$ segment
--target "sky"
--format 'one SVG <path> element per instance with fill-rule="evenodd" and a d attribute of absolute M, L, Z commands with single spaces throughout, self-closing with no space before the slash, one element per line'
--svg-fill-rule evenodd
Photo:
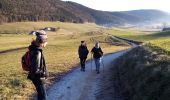
<path fill-rule="evenodd" d="M 71 1 L 79 3 L 86 6 L 97 10 L 110 11 L 126 11 L 130 10 L 147 9 L 155 9 L 165 11 L 170 13 L 170 0 L 62 0 L 65 1 Z"/>

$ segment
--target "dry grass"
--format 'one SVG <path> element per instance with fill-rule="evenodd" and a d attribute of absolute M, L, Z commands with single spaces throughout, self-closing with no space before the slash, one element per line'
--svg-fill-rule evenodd
<path fill-rule="evenodd" d="M 15 23 L 0 25 L 0 28 L 4 29 L 0 31 L 2 32 L 4 30 L 10 31 L 11 33 L 15 33 L 15 28 L 21 32 L 27 32 L 23 30 L 25 30 L 29 31 L 35 27 L 37 28 L 41 28 L 49 26 L 56 27 L 60 26 L 61 31 L 48 33 L 48 45 L 44 50 L 45 57 L 46 59 L 47 67 L 48 71 L 49 69 L 50 77 L 54 77 L 54 79 L 51 79 L 50 82 L 60 78 L 62 75 L 72 69 L 75 65 L 79 63 L 78 54 L 77 56 L 77 51 L 80 41 L 83 40 L 87 41 L 87 43 L 89 50 L 93 47 L 94 43 L 95 42 L 91 39 L 94 38 L 101 41 L 105 41 L 108 36 L 99 32 L 100 28 L 97 28 L 97 26 L 92 24 L 80 24 L 62 23 L 38 22 L 39 23 L 31 22 L 27 22 L 25 23 Z M 18 99 L 22 99 L 22 100 L 26 98 L 33 93 L 34 93 L 35 90 L 33 86 L 30 81 L 26 79 L 26 74 L 23 74 L 21 67 L 20 60 L 26 49 L 22 49 L 24 50 L 17 50 L 1 54 L 0 59 L 0 65 L 1 63 L 0 70 L 0 99 L 4 97 L 8 97 L 8 99 L 13 99 L 16 95 Z M 0 51 L 8 50 L 20 47 L 24 47 L 29 45 L 33 37 L 34 36 L 29 36 L 22 34 L 0 34 Z M 129 47 L 125 45 L 123 46 L 113 46 L 109 44 L 103 43 L 101 43 L 101 47 L 102 47 L 105 54 L 108 53 L 117 51 L 128 48 Z M 91 31 L 96 31 L 95 33 L 91 34 L 87 33 Z M 67 32 L 71 32 L 73 34 L 67 34 Z M 90 55 L 89 54 L 88 59 L 90 59 Z"/>
<path fill-rule="evenodd" d="M 150 47 L 146 46 L 142 46 L 144 47 L 139 47 L 134 49 L 127 54 L 121 57 L 116 60 L 113 68 L 114 72 L 112 73 L 115 73 L 118 79 L 113 81 L 118 81 L 118 85 L 120 89 L 121 94 L 123 94 L 125 100 L 169 100 L 170 96 L 170 95 L 168 95 L 170 92 L 170 82 L 169 77 L 170 79 L 169 63 L 170 58 L 165 55 L 159 54 L 161 53 L 155 52 L 153 54 L 153 50 Z"/>

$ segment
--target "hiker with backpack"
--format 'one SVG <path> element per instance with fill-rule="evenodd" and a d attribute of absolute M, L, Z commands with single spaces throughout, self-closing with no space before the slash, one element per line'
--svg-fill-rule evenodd
<path fill-rule="evenodd" d="M 28 63 L 29 62 L 30 65 L 28 65 L 29 69 L 29 73 L 27 78 L 30 79 L 36 88 L 37 94 L 38 92 L 37 96 L 37 100 L 46 100 L 46 92 L 44 84 L 42 80 L 43 78 L 47 78 L 48 74 L 47 73 L 45 61 L 43 54 L 43 52 L 42 48 L 46 46 L 47 44 L 47 35 L 45 31 L 41 30 L 42 31 L 36 31 L 36 39 L 32 41 L 32 42 L 28 49 L 30 50 L 27 53 L 27 57 L 23 56 L 22 61 L 24 62 L 21 63 L 25 63 L 23 59 L 27 59 L 31 61 L 25 61 L 26 62 Z"/>
<path fill-rule="evenodd" d="M 100 72 L 101 58 L 103 56 L 103 52 L 101 48 L 100 47 L 99 42 L 96 42 L 95 46 L 92 48 L 91 52 L 93 56 L 95 63 L 96 67 L 96 71 L 98 75 Z"/>
<path fill-rule="evenodd" d="M 85 64 L 87 57 L 87 56 L 89 52 L 89 51 L 86 45 L 85 41 L 81 41 L 81 43 L 78 49 L 79 58 L 80 58 L 81 67 L 81 71 L 85 71 Z"/>

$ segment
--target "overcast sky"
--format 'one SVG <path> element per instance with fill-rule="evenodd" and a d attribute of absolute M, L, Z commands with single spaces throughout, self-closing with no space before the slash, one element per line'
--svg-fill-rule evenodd
<path fill-rule="evenodd" d="M 94 9 L 108 11 L 125 11 L 129 10 L 144 9 L 155 9 L 162 10 L 168 12 L 170 12 L 170 0 L 62 0 L 65 1 L 73 1 L 81 4 Z"/>

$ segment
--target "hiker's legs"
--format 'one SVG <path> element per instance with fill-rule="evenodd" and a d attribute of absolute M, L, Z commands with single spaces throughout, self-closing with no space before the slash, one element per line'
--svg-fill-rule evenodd
<path fill-rule="evenodd" d="M 85 66 L 86 58 L 81 58 L 80 60 L 81 66 L 81 70 L 85 70 Z"/>
<path fill-rule="evenodd" d="M 36 88 L 38 94 L 37 95 L 37 100 L 46 100 L 46 92 L 45 87 L 41 79 L 39 78 L 34 78 L 36 79 L 32 79 L 32 81 Z"/>
<path fill-rule="evenodd" d="M 99 72 L 100 68 L 101 59 L 99 58 L 97 59 L 95 59 L 96 71 Z"/>
<path fill-rule="evenodd" d="M 86 58 L 84 58 L 83 61 L 83 68 L 85 71 L 85 66 Z"/>

